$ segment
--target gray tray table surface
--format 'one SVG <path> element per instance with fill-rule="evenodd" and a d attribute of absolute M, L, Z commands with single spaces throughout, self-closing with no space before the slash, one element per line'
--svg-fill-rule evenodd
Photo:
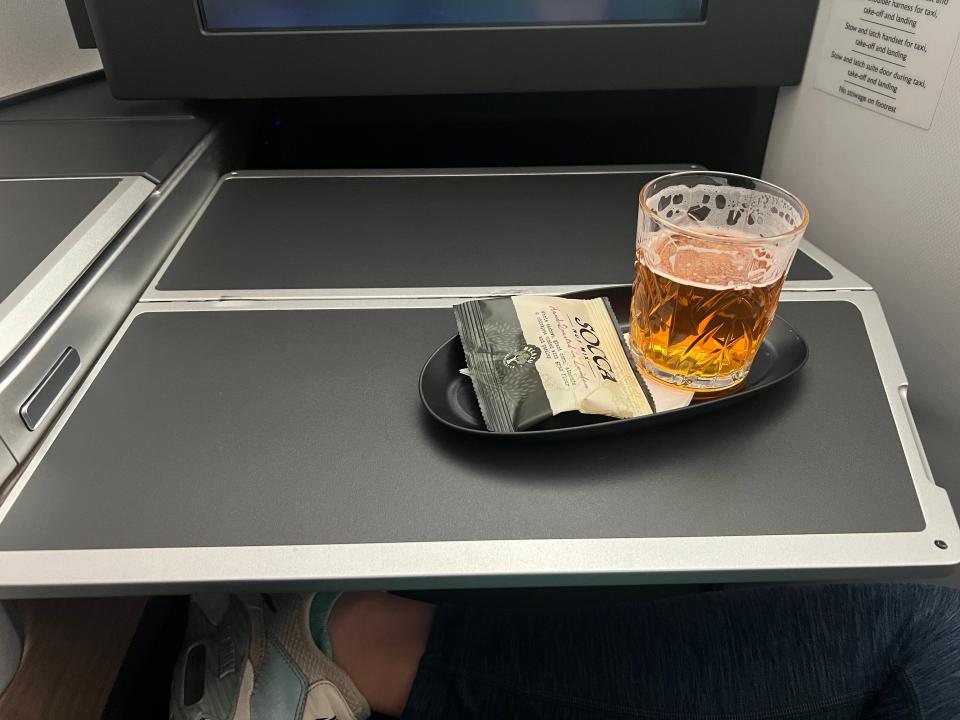
<path fill-rule="evenodd" d="M 358 296 L 452 296 L 537 290 L 551 292 L 631 282 L 639 190 L 646 181 L 678 167 L 628 170 L 559 168 L 554 171 L 426 171 L 295 175 L 279 172 L 264 176 L 242 173 L 226 176 L 162 270 L 145 300 Z M 786 285 L 795 289 L 866 289 L 870 286 L 808 244 L 797 255 Z"/>
<path fill-rule="evenodd" d="M 742 568 L 752 577 L 790 577 L 811 570 L 819 577 L 841 577 L 868 564 L 879 574 L 956 562 L 956 523 L 944 494 L 925 476 L 894 388 L 902 372 L 894 354 L 883 378 L 876 364 L 893 349 L 872 293 L 831 293 L 829 297 L 796 292 L 786 296 L 780 312 L 811 344 L 808 366 L 790 382 L 721 411 L 658 429 L 577 443 L 532 446 L 480 441 L 439 426 L 422 410 L 416 390 L 417 373 L 432 350 L 455 332 L 449 308 L 414 299 L 386 308 L 373 301 L 349 303 L 226 303 L 209 312 L 185 303 L 143 304 L 0 508 L 0 561 L 30 551 L 120 553 L 107 568 L 76 570 L 75 583 L 124 583 L 114 574 L 138 557 L 140 582 L 169 586 L 243 581 L 240 557 L 272 558 L 272 567 L 255 568 L 258 583 L 286 582 L 305 572 L 311 581 L 388 582 L 396 585 L 519 582 L 546 575 L 570 579 L 653 581 L 669 576 L 700 581 Z M 207 562 L 170 561 L 151 566 L 153 547 L 198 552 Z M 314 553 L 308 569 L 285 566 L 285 549 L 303 560 L 305 547 Z M 608 538 L 608 550 L 628 542 L 614 558 L 589 547 Z M 951 550 L 936 550 L 931 533 L 942 530 Z M 555 552 L 528 557 L 541 540 Z M 0 587 L 16 580 L 0 569 Z M 53 573 L 46 583 L 72 582 Z"/>
<path fill-rule="evenodd" d="M 6 105 L 0 102 L 0 121 L 42 120 L 47 121 L 117 119 L 151 117 L 155 118 L 164 117 L 191 118 L 195 115 L 191 106 L 181 101 L 134 101 L 118 100 L 113 97 L 105 80 L 93 79 L 70 87 L 61 88 L 55 91 L 20 99 L 14 103 Z"/>
<path fill-rule="evenodd" d="M 137 118 L 112 120 L 18 121 L 0 122 L 0 178 L 129 175 L 139 174 L 156 183 L 162 182 L 210 128 L 209 121 L 197 118 Z"/>

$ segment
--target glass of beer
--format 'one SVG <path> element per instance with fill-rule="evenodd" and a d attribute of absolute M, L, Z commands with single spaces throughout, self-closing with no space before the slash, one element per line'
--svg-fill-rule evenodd
<path fill-rule="evenodd" d="M 783 282 L 810 217 L 804 204 L 791 193 L 763 181 L 732 173 L 682 172 L 661 177 L 648 183 L 641 191 L 630 334 L 630 344 L 639 370 L 658 381 L 698 392 L 725 390 L 743 381 L 775 314 Z"/>

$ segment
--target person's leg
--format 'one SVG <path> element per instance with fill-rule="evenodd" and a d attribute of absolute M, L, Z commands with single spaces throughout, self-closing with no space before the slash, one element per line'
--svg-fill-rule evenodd
<path fill-rule="evenodd" d="M 337 601 L 330 614 L 328 624 L 333 660 L 344 670 L 367 700 L 372 708 L 383 714 L 398 716 L 402 713 L 415 678 L 420 660 L 425 650 L 435 611 L 435 606 L 383 593 L 373 592 L 344 593 Z"/>
<path fill-rule="evenodd" d="M 960 592 L 928 586 L 862 586 L 772 588 L 696 595 L 645 604 L 570 611 L 485 611 L 477 609 L 439 608 L 409 696 L 404 696 L 432 614 L 431 606 L 393 598 L 356 603 L 355 628 L 379 626 L 380 630 L 359 637 L 367 644 L 364 652 L 351 645 L 359 639 L 339 627 L 350 606 L 330 617 L 335 659 L 343 664 L 376 710 L 395 714 L 405 706 L 405 717 L 581 718 L 592 715 L 608 717 L 761 719 L 873 717 L 953 718 L 960 715 Z M 403 677 L 398 687 L 382 688 L 386 676 Z M 410 622 L 413 633 L 396 630 Z M 364 675 L 362 665 L 375 670 Z"/>

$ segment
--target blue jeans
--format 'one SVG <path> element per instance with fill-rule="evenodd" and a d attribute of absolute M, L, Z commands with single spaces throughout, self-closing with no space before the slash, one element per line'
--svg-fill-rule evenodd
<path fill-rule="evenodd" d="M 930 586 L 902 585 L 841 585 L 764 588 L 699 594 L 646 603 L 564 611 L 490 610 L 440 607 L 405 711 L 404 718 L 550 718 L 555 720 L 597 718 L 784 720 L 816 718 L 960 718 L 960 591 Z"/>

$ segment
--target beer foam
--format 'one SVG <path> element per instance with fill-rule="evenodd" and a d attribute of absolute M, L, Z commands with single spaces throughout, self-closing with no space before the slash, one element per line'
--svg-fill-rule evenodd
<path fill-rule="evenodd" d="M 773 237 L 790 233 L 801 222 L 800 214 L 787 200 L 762 191 L 735 187 L 700 184 L 693 187 L 674 186 L 663 189 L 647 201 L 647 205 L 655 215 L 678 227 L 694 229 L 704 232 L 734 233 L 739 232 L 752 237 Z"/>

